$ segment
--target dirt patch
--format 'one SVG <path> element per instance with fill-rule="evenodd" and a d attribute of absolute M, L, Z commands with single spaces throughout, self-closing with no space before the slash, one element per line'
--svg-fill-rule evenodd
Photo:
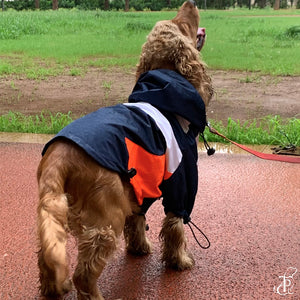
<path fill-rule="evenodd" d="M 235 120 L 245 121 L 263 117 L 270 115 L 279 115 L 283 118 L 300 117 L 300 77 L 261 76 L 256 73 L 216 71 L 212 73 L 212 77 L 216 92 L 215 99 L 211 103 L 207 110 L 208 117 L 212 119 L 226 121 L 229 117 Z"/>
<path fill-rule="evenodd" d="M 111 69 L 107 71 L 96 69 L 91 69 L 83 76 L 58 76 L 39 81 L 26 79 L 21 79 L 12 76 L 0 79 L 0 113 L 4 114 L 11 110 L 27 114 L 39 114 L 42 110 L 50 111 L 54 113 L 59 112 L 67 113 L 71 110 L 73 119 L 102 107 L 125 102 L 132 90 L 135 80 L 134 70 L 128 72 L 118 69 Z M 208 119 L 227 121 L 229 117 L 235 120 L 245 121 L 270 115 L 279 115 L 284 118 L 293 117 L 300 117 L 300 100 L 299 96 L 300 86 L 300 77 L 282 77 L 262 76 L 255 73 L 215 71 L 210 71 L 216 94 L 207 110 Z"/>

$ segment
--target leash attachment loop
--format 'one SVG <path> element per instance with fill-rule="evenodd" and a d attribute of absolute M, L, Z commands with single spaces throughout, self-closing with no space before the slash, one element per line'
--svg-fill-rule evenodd
<path fill-rule="evenodd" d="M 197 225 L 192 222 L 190 218 L 189 219 L 187 222 L 184 223 L 188 225 L 192 233 L 194 238 L 199 246 L 203 249 L 207 249 L 209 248 L 211 244 L 208 238 L 204 233 Z M 191 224 L 199 231 L 206 240 L 207 242 L 207 246 L 203 246 L 199 241 L 197 238 L 195 233 L 191 225 Z"/>

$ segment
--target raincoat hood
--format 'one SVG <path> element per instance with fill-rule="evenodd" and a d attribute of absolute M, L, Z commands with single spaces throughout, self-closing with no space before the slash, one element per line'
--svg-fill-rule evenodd
<path fill-rule="evenodd" d="M 206 124 L 206 116 L 205 105 L 201 97 L 198 92 L 190 82 L 177 72 L 165 69 L 158 69 L 143 73 L 138 80 L 131 94 L 128 99 L 129 103 L 146 102 L 154 106 L 161 111 L 176 114 L 182 117 L 190 122 L 194 128 L 201 133 L 204 131 Z"/>

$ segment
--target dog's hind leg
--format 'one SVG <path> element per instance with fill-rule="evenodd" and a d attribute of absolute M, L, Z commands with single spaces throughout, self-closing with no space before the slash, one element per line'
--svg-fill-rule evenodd
<path fill-rule="evenodd" d="M 127 217 L 124 229 L 124 234 L 127 250 L 130 253 L 136 255 L 145 255 L 151 253 L 152 251 L 151 243 L 150 242 L 146 236 L 145 229 L 146 231 L 146 220 L 144 215 L 138 214 L 134 214 L 132 215 Z"/>
<path fill-rule="evenodd" d="M 183 223 L 182 219 L 169 212 L 165 218 L 163 224 L 160 234 L 160 238 L 163 243 L 162 248 L 162 259 L 166 264 L 166 266 L 177 270 L 183 270 L 191 268 L 194 264 L 194 260 L 186 251 L 186 240 L 184 232 Z"/>
<path fill-rule="evenodd" d="M 79 201 L 83 203 L 79 213 L 74 210 L 74 213 L 80 216 L 78 221 L 81 225 L 81 232 L 78 232 L 78 263 L 73 278 L 73 282 L 77 290 L 78 299 L 98 300 L 103 299 L 97 285 L 97 280 L 107 263 L 107 261 L 117 248 L 118 237 L 122 234 L 126 217 L 131 214 L 131 205 L 128 196 L 127 187 L 124 186 L 118 174 L 98 167 L 98 172 L 92 181 L 92 185 L 84 195 L 85 201 Z"/>
<path fill-rule="evenodd" d="M 67 238 L 67 233 L 66 231 L 68 206 L 66 196 L 64 195 L 45 194 L 40 200 L 38 208 L 38 231 L 41 250 L 39 251 L 38 258 L 38 263 L 40 271 L 41 293 L 46 296 L 57 296 L 62 295 L 70 290 L 72 286 L 71 282 L 68 278 L 68 263 L 65 250 Z"/>
<path fill-rule="evenodd" d="M 78 263 L 73 277 L 73 281 L 77 291 L 78 299 L 83 300 L 100 300 L 104 299 L 101 294 L 97 286 L 97 280 L 104 268 L 107 260 L 116 248 L 117 237 L 112 227 L 108 226 L 100 229 L 94 228 L 85 229 L 78 238 Z"/>

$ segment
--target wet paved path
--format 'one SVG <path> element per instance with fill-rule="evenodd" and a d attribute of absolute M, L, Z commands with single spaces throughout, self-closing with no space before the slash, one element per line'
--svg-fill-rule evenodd
<path fill-rule="evenodd" d="M 122 249 L 124 243 L 120 243 L 120 249 L 115 257 L 107 267 L 99 280 L 99 285 L 106 300 L 117 299 L 139 300 L 150 299 L 157 300 L 242 299 L 300 299 L 300 165 L 266 161 L 248 155 L 236 154 L 216 154 L 212 157 L 199 153 L 199 190 L 192 219 L 207 234 L 212 244 L 208 250 L 203 250 L 198 247 L 188 228 L 186 230 L 189 241 L 189 247 L 197 263 L 191 271 L 178 272 L 167 270 L 160 263 L 158 236 L 160 223 L 163 217 L 163 209 L 158 201 L 148 212 L 149 236 L 154 245 L 154 253 L 144 258 L 128 256 Z M 42 145 L 38 144 L 10 143 L 0 142 L 0 300 L 38 299 L 38 272 L 36 262 L 35 222 L 37 198 L 36 170 L 40 157 Z M 292 279 L 286 279 L 286 292 L 291 291 L 292 295 L 281 296 L 274 292 L 280 285 L 279 292 L 284 293 L 283 276 L 289 267 L 297 268 L 297 272 Z M 68 246 L 71 257 L 71 269 L 74 269 L 76 248 L 73 240 Z M 77 299 L 74 290 L 63 299 Z M 288 283 L 294 283 L 293 289 L 288 290 Z"/>

